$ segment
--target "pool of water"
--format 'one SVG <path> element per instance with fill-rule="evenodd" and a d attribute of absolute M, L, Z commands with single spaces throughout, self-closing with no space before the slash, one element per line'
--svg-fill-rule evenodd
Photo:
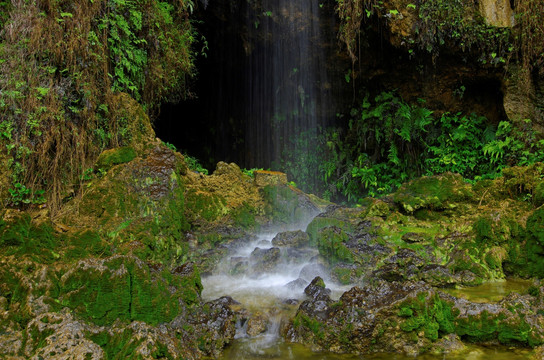
<path fill-rule="evenodd" d="M 509 279 L 505 280 L 485 283 L 481 285 L 473 287 L 466 287 L 454 289 L 444 289 L 443 291 L 448 293 L 456 297 L 465 299 L 474 302 L 482 303 L 487 302 L 498 302 L 512 292 L 516 292 L 522 294 L 527 294 L 529 288 L 533 285 L 533 281 L 520 279 Z"/>
<path fill-rule="evenodd" d="M 227 348 L 219 359 L 222 360 L 255 360 L 259 359 L 282 360 L 374 360 L 447 360 L 527 360 L 531 359 L 532 351 L 525 349 L 498 347 L 467 346 L 466 350 L 456 354 L 449 355 L 445 354 L 441 355 L 434 355 L 426 354 L 415 357 L 399 354 L 346 355 L 318 352 L 314 352 L 310 349 L 302 345 L 296 344 L 291 344 L 280 341 L 272 341 L 268 343 L 264 336 L 261 339 L 257 338 L 236 340 L 231 346 Z"/>

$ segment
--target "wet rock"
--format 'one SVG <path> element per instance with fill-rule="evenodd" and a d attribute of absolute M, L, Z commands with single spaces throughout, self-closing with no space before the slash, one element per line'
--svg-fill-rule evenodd
<path fill-rule="evenodd" d="M 231 265 L 230 274 L 233 275 L 238 275 L 247 273 L 247 272 L 249 268 L 249 258 L 245 257 L 232 257 L 230 263 L 231 261 Z"/>
<path fill-rule="evenodd" d="M 9 328 L 4 329 L 0 335 L 0 353 L 7 357 L 11 356 L 15 358 L 16 355 L 20 353 L 21 348 L 23 344 L 23 332 L 21 331 L 10 330 Z"/>
<path fill-rule="evenodd" d="M 462 351 L 466 349 L 466 347 L 461 340 L 458 335 L 454 334 L 448 334 L 434 343 L 430 351 L 431 353 L 436 354 L 448 354 L 457 353 Z"/>
<path fill-rule="evenodd" d="M 234 339 L 236 332 L 236 313 L 229 307 L 236 303 L 229 297 L 223 297 L 216 300 L 204 304 L 203 311 L 197 313 L 189 317 L 188 321 L 193 327 L 199 341 L 199 346 L 204 355 L 217 357 L 220 353 L 222 349 Z"/>
<path fill-rule="evenodd" d="M 251 338 L 267 331 L 269 318 L 260 312 L 258 312 L 251 315 L 251 317 L 247 321 L 247 328 L 246 332 Z"/>
<path fill-rule="evenodd" d="M 450 269 L 444 266 L 435 264 L 431 264 L 423 267 L 420 271 L 419 275 L 419 279 L 425 282 L 430 285 L 438 287 L 445 287 L 452 286 L 457 283 L 457 278 L 451 273 Z"/>
<path fill-rule="evenodd" d="M 308 248 L 298 249 L 291 248 L 287 248 L 285 252 L 286 261 L 289 263 L 296 264 L 301 264 L 307 261 L 311 258 L 316 255 L 317 251 L 313 249 Z"/>
<path fill-rule="evenodd" d="M 266 272 L 270 272 L 274 270 L 278 265 L 281 258 L 281 253 L 279 248 L 275 247 L 267 249 L 262 249 L 257 247 L 250 255 L 251 270 L 255 275 L 259 275 Z"/>
<path fill-rule="evenodd" d="M 106 355 L 101 347 L 94 342 L 86 338 L 85 332 L 91 329 L 83 323 L 74 320 L 71 314 L 67 313 L 46 313 L 37 317 L 30 322 L 27 327 L 27 332 L 32 334 L 25 346 L 25 355 L 29 357 L 34 354 L 36 359 L 42 358 L 73 359 L 93 359 L 91 360 L 105 359 Z"/>
<path fill-rule="evenodd" d="M 291 231 L 279 233 L 272 239 L 273 246 L 282 246 L 286 247 L 299 248 L 304 247 L 309 245 L 309 238 L 308 234 L 300 230 L 296 231 Z"/>
<path fill-rule="evenodd" d="M 270 240 L 262 240 L 257 243 L 258 248 L 259 247 L 271 247 L 272 243 Z"/>
<path fill-rule="evenodd" d="M 326 288 L 325 284 L 322 278 L 318 276 L 312 280 L 312 281 L 304 290 L 305 294 L 313 299 L 329 298 L 331 291 L 330 289 Z"/>
<path fill-rule="evenodd" d="M 300 301 L 297 299 L 286 299 L 282 301 L 283 304 L 290 305 L 290 306 L 294 305 L 298 305 Z"/>
<path fill-rule="evenodd" d="M 284 332 L 290 341 L 302 342 L 321 349 L 339 352 L 355 352 L 359 353 L 380 352 L 400 352 L 413 355 L 417 355 L 430 349 L 436 353 L 456 352 L 464 348 L 459 339 L 465 337 L 477 342 L 500 342 L 504 344 L 520 343 L 531 346 L 544 343 L 544 315 L 538 314 L 539 303 L 535 297 L 528 295 L 511 294 L 498 303 L 475 303 L 440 292 L 421 282 L 389 282 L 381 281 L 361 288 L 355 287 L 343 294 L 337 304 L 323 302 L 319 297 L 302 302 L 294 319 Z"/>
<path fill-rule="evenodd" d="M 292 281 L 286 284 L 285 287 L 292 291 L 299 291 L 303 289 L 307 286 L 308 286 L 309 282 L 301 278 L 299 278 L 297 279 Z"/>
<path fill-rule="evenodd" d="M 413 265 L 417 267 L 424 266 L 425 262 L 414 250 L 408 249 L 403 249 L 398 250 L 395 254 L 388 258 L 384 260 L 384 263 L 389 264 L 396 264 L 402 267 L 409 265 Z"/>
<path fill-rule="evenodd" d="M 307 265 L 302 268 L 299 274 L 299 278 L 301 278 L 309 282 L 311 281 L 317 276 L 324 278 L 327 278 L 328 271 L 327 270 L 322 264 L 313 263 Z"/>

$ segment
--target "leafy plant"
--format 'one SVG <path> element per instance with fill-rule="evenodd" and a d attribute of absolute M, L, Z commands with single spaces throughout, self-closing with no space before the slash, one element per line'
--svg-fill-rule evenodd
<path fill-rule="evenodd" d="M 186 163 L 189 169 L 193 171 L 207 175 L 208 175 L 208 170 L 202 166 L 198 160 L 196 158 L 186 154 L 183 154 Z"/>
<path fill-rule="evenodd" d="M 501 122 L 497 128 L 489 124 L 486 118 L 473 114 L 469 115 L 445 113 L 435 118 L 432 112 L 422 106 L 424 102 L 414 105 L 408 104 L 392 93 L 382 93 L 371 101 L 366 97 L 359 108 L 352 109 L 347 130 L 329 129 L 322 135 L 323 139 L 321 148 L 324 158 L 320 166 L 321 178 L 326 185 L 322 193 L 325 198 L 355 202 L 365 196 L 379 196 L 394 191 L 404 182 L 418 176 L 451 172 L 458 173 L 468 180 L 498 177 L 505 166 L 526 165 L 544 160 L 544 140 L 538 140 L 529 120 L 515 126 L 508 122 Z"/>
<path fill-rule="evenodd" d="M 11 196 L 11 203 L 16 206 L 23 204 L 41 204 L 45 203 L 44 190 L 38 190 L 33 192 L 32 190 L 27 188 L 24 184 L 19 183 L 15 183 L 13 188 L 8 190 Z"/>

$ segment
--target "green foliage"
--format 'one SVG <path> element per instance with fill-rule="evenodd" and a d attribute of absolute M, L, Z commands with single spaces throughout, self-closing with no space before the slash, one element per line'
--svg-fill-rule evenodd
<path fill-rule="evenodd" d="M 196 172 L 201 173 L 205 175 L 208 175 L 208 170 L 201 165 L 198 159 L 189 155 L 185 154 L 184 155 L 184 159 L 189 169 Z"/>
<path fill-rule="evenodd" d="M 501 122 L 496 129 L 484 118 L 474 114 L 468 115 L 445 113 L 438 118 L 420 104 L 412 105 L 406 103 L 392 93 L 382 93 L 370 102 L 367 96 L 358 109 L 352 109 L 346 133 L 339 129 L 329 129 L 324 133 L 321 147 L 324 159 L 320 166 L 321 177 L 325 184 L 324 197 L 356 202 L 368 195 L 379 196 L 394 191 L 404 182 L 422 175 L 431 175 L 451 172 L 461 174 L 465 179 L 474 180 L 498 177 L 506 166 L 531 164 L 544 159 L 544 140 L 537 140 L 530 122 L 526 121 L 518 128 L 507 122 Z"/>
<path fill-rule="evenodd" d="M 253 168 L 251 169 L 242 169 L 243 174 L 244 174 L 252 178 L 256 177 L 255 176 L 255 171 L 262 171 L 265 169 L 261 168 Z"/>
<path fill-rule="evenodd" d="M 408 42 L 417 44 L 419 48 L 423 49 L 437 56 L 441 48 L 456 46 L 464 50 L 473 52 L 481 63 L 504 64 L 512 49 L 512 45 L 510 41 L 511 30 L 507 27 L 496 27 L 488 25 L 474 7 L 474 2 L 467 0 L 431 0 L 420 2 L 418 10 L 419 20 L 416 26 L 416 38 Z"/>
<path fill-rule="evenodd" d="M 287 145 L 282 154 L 282 161 L 278 168 L 287 173 L 289 178 L 294 180 L 302 190 L 308 192 L 313 191 L 320 192 L 320 182 L 316 171 L 322 162 L 321 153 L 317 150 L 319 146 L 319 139 L 317 133 L 317 129 L 302 131 L 295 131 L 293 136 L 289 136 Z"/>
<path fill-rule="evenodd" d="M 185 83 L 194 72 L 192 45 L 195 40 L 195 33 L 188 17 L 194 6 L 192 1 L 124 0 L 96 0 L 79 3 L 54 1 L 43 4 L 39 2 L 0 2 L 0 24 L 8 26 L 14 31 L 3 33 L 0 49 L 0 69 L 5 75 L 0 80 L 0 145 L 8 151 L 13 189 L 23 193 L 23 188 L 15 189 L 14 185 L 18 183 L 29 189 L 32 195 L 43 189 L 53 211 L 61 205 L 63 195 L 77 183 L 85 169 L 89 168 L 102 150 L 125 145 L 135 119 L 119 115 L 129 105 L 114 92 L 128 92 L 150 111 L 172 94 L 178 97 L 186 95 Z M 24 198 L 15 193 L 15 200 L 21 203 Z"/>
<path fill-rule="evenodd" d="M 10 200 L 13 205 L 18 206 L 21 204 L 41 204 L 45 203 L 44 190 L 37 190 L 33 192 L 31 189 L 29 189 L 24 185 L 18 182 L 14 184 L 14 188 L 8 190 L 10 194 L 11 198 Z"/>

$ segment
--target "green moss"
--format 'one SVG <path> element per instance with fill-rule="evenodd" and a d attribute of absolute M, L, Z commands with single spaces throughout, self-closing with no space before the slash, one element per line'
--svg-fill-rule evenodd
<path fill-rule="evenodd" d="M 321 255 L 327 259 L 330 263 L 345 262 L 351 263 L 355 260 L 352 252 L 344 245 L 349 239 L 348 235 L 340 228 L 335 226 L 329 226 L 319 231 L 317 237 L 317 246 Z"/>
<path fill-rule="evenodd" d="M 333 270 L 333 274 L 335 277 L 341 284 L 346 285 L 352 283 L 351 277 L 352 273 L 352 270 L 348 268 L 336 267 Z"/>
<path fill-rule="evenodd" d="M 100 332 L 95 334 L 88 334 L 87 337 L 100 346 L 104 351 L 108 360 L 118 360 L 130 358 L 134 358 L 134 354 L 138 346 L 143 341 L 134 336 L 132 330 L 127 328 L 123 332 L 119 332 L 112 335 L 107 331 Z"/>
<path fill-rule="evenodd" d="M 135 150 L 131 147 L 126 146 L 118 148 L 105 151 L 101 153 L 96 163 L 95 168 L 100 169 L 105 171 L 109 170 L 113 166 L 129 162 L 136 158 L 137 154 Z"/>
<path fill-rule="evenodd" d="M 399 316 L 405 319 L 400 324 L 401 331 L 410 332 L 423 330 L 426 338 L 432 341 L 436 341 L 440 335 L 448 334 L 454 332 L 454 311 L 451 304 L 441 299 L 437 295 L 427 298 L 426 293 L 420 293 L 414 298 L 406 300 L 399 305 L 398 317 Z"/>
<path fill-rule="evenodd" d="M 62 304 L 72 309 L 82 317 L 99 325 L 107 325 L 118 319 L 129 321 L 143 321 L 153 325 L 162 322 L 168 322 L 178 315 L 181 309 L 178 299 L 184 300 L 188 304 L 194 303 L 198 297 L 202 288 L 199 275 L 196 271 L 190 277 L 178 276 L 166 276 L 152 275 L 148 267 L 133 257 L 115 257 L 104 262 L 102 266 L 86 267 L 83 263 L 63 279 L 60 289 Z"/>
<path fill-rule="evenodd" d="M 224 198 L 218 195 L 209 193 L 200 192 L 191 188 L 185 193 L 186 218 L 192 223 L 203 219 L 208 222 L 216 220 L 220 216 L 226 213 L 226 202 Z"/>
<path fill-rule="evenodd" d="M 249 229 L 255 227 L 256 223 L 255 218 L 255 208 L 245 203 L 236 209 L 232 213 L 232 217 L 235 224 L 244 228 Z"/>
<path fill-rule="evenodd" d="M 352 231 L 353 227 L 351 224 L 345 221 L 334 218 L 316 216 L 310 223 L 307 227 L 306 232 L 308 233 L 310 241 L 310 245 L 315 246 L 317 245 L 320 237 L 319 232 L 323 229 L 327 227 L 334 226 L 339 228 L 348 233 Z"/>
<path fill-rule="evenodd" d="M 296 327 L 304 327 L 308 329 L 312 333 L 316 336 L 317 339 L 323 340 L 325 337 L 325 324 L 316 319 L 314 319 L 300 312 L 294 317 L 293 324 Z"/>
<path fill-rule="evenodd" d="M 39 225 L 34 224 L 29 214 L 25 213 L 23 215 L 16 217 L 12 220 L 0 223 L 0 251 L 7 255 L 29 256 L 33 260 L 40 263 L 50 263 L 60 258 L 59 252 L 65 242 L 65 237 L 55 233 L 50 223 L 46 222 Z"/>
<path fill-rule="evenodd" d="M 422 208 L 437 209 L 448 209 L 455 208 L 459 202 L 470 200 L 473 195 L 470 185 L 465 183 L 460 175 L 456 174 L 446 173 L 447 174 L 429 177 L 421 177 L 403 185 L 399 189 L 393 196 L 394 201 L 400 205 L 404 210 L 410 213 Z"/>
<path fill-rule="evenodd" d="M 535 205 L 536 206 L 540 206 L 544 205 L 544 181 L 540 181 L 536 187 L 533 193 L 533 201 Z"/>
<path fill-rule="evenodd" d="M 528 235 L 532 237 L 538 244 L 544 245 L 544 206 L 532 212 L 534 213 L 527 219 L 526 228 Z"/>
<path fill-rule="evenodd" d="M 300 210 L 298 196 L 292 189 L 284 185 L 267 185 L 261 190 L 266 203 L 265 211 L 267 216 L 271 218 L 274 222 L 281 223 L 291 223 L 299 221 L 303 219 L 304 213 Z"/>

